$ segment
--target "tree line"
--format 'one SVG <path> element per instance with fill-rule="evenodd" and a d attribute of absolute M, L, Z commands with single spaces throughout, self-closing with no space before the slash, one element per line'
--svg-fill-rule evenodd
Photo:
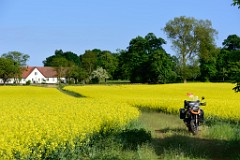
<path fill-rule="evenodd" d="M 72 52 L 64 52 L 61 50 L 56 50 L 54 55 L 46 58 L 43 62 L 44 66 L 62 66 L 71 68 L 70 69 L 66 77 L 73 78 L 75 83 L 81 82 L 84 80 L 87 82 L 97 82 L 108 79 L 116 80 L 120 79 L 125 80 L 129 80 L 133 83 L 164 83 L 177 82 L 190 80 L 191 81 L 234 81 L 238 82 L 238 74 L 240 71 L 240 37 L 236 35 L 230 35 L 222 42 L 223 46 L 222 48 L 216 47 L 215 42 L 215 38 L 217 35 L 217 31 L 212 28 L 212 23 L 208 20 L 199 20 L 182 16 L 169 21 L 163 29 L 172 43 L 172 47 L 175 51 L 175 55 L 168 54 L 162 46 L 167 42 L 162 38 L 157 36 L 153 33 L 149 33 L 143 37 L 144 36 L 138 36 L 130 40 L 129 44 L 125 50 L 117 50 L 115 54 L 106 50 L 92 49 L 94 50 L 86 50 L 84 54 L 78 55 Z"/>
<path fill-rule="evenodd" d="M 220 48 L 215 45 L 215 38 L 218 33 L 212 26 L 211 21 L 207 20 L 200 20 L 190 17 L 181 16 L 169 21 L 163 29 L 168 38 L 172 43 L 172 47 L 176 54 L 172 55 L 166 52 L 163 46 L 167 42 L 162 38 L 157 36 L 153 33 L 149 33 L 144 36 L 138 36 L 130 40 L 129 44 L 126 49 L 118 50 L 114 53 L 107 50 L 94 49 L 85 51 L 85 53 L 78 55 L 70 51 L 65 52 L 60 49 L 55 51 L 54 55 L 47 57 L 43 62 L 44 66 L 50 66 L 55 67 L 59 76 L 67 78 L 69 83 L 99 83 L 99 81 L 106 81 L 107 79 L 116 80 L 129 80 L 133 83 L 168 83 L 194 81 L 233 81 L 237 83 L 236 92 L 239 88 L 240 76 L 240 37 L 234 34 L 227 37 L 222 43 L 223 47 Z M 7 58 L 12 60 L 10 63 L 16 66 L 23 66 L 21 62 L 25 62 L 30 56 L 23 54 L 17 55 L 18 59 L 14 59 L 10 52 L 9 54 L 3 54 L 0 59 L 0 67 L 2 66 L 0 73 L 0 78 L 6 79 L 6 73 L 3 73 L 4 68 L 10 68 L 5 66 L 12 66 L 4 64 Z M 20 72 L 10 72 L 14 75 Z"/>

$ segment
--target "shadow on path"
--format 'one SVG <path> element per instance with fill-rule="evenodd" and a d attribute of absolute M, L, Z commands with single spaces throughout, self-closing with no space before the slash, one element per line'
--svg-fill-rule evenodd
<path fill-rule="evenodd" d="M 155 130 L 155 131 L 157 135 L 152 139 L 152 143 L 154 147 L 156 154 L 163 158 L 166 151 L 168 152 L 167 154 L 172 153 L 170 152 L 180 155 L 184 155 L 184 157 L 188 157 L 192 159 L 201 158 L 217 160 L 228 159 L 240 159 L 240 142 L 238 141 L 229 141 L 221 140 L 209 139 L 201 138 L 197 136 L 191 136 L 180 135 L 179 132 L 187 132 L 186 130 L 180 129 L 175 129 L 165 128 L 167 129 Z M 168 133 L 170 132 L 174 134 L 163 135 Z"/>
<path fill-rule="evenodd" d="M 70 96 L 72 96 L 78 98 L 86 98 L 86 96 L 84 96 L 76 92 L 71 91 L 67 90 L 66 90 L 62 87 L 57 87 L 57 89 L 61 92 Z"/>

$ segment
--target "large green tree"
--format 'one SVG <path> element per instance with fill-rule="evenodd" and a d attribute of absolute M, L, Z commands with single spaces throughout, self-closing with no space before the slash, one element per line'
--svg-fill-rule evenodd
<path fill-rule="evenodd" d="M 68 61 L 66 58 L 62 57 L 54 57 L 52 60 L 52 67 L 54 67 L 57 73 L 58 81 L 60 84 L 61 82 L 61 78 L 66 77 L 68 71 L 71 67 L 72 62 Z"/>
<path fill-rule="evenodd" d="M 60 58 L 60 57 L 64 58 L 69 61 L 79 66 L 80 64 L 80 59 L 78 55 L 70 51 L 64 52 L 60 49 L 61 50 L 55 50 L 55 51 L 54 55 L 47 57 L 43 62 L 44 66 L 53 66 L 53 62 L 54 58 Z"/>
<path fill-rule="evenodd" d="M 10 59 L 11 59 L 17 63 L 18 63 L 18 65 L 22 67 L 26 66 L 28 59 L 29 61 L 30 56 L 28 54 L 24 54 L 20 52 L 16 51 L 12 51 L 4 54 L 2 54 L 2 58 L 3 57 Z"/>
<path fill-rule="evenodd" d="M 240 37 L 234 34 L 233 35 L 229 35 L 224 41 L 223 43 L 223 47 L 221 50 L 219 58 L 219 68 L 222 68 L 226 70 L 226 73 L 229 78 L 233 81 L 236 82 L 237 86 L 234 88 L 237 92 L 238 91 L 240 90 L 240 52 Z"/>
<path fill-rule="evenodd" d="M 117 55 L 112 53 L 109 51 L 100 51 L 97 57 L 98 65 L 98 67 L 101 67 L 107 71 L 109 75 L 109 78 L 113 78 L 113 76 L 118 66 L 118 62 Z"/>
<path fill-rule="evenodd" d="M 147 45 L 147 41 L 144 37 L 138 36 L 130 41 L 128 49 L 127 54 L 124 55 L 126 56 L 124 59 L 125 63 L 127 63 L 128 70 L 130 71 L 130 81 L 135 83 L 136 82 L 143 82 L 147 81 L 146 79 L 147 75 L 146 63 L 148 59 L 147 55 L 148 51 Z"/>
<path fill-rule="evenodd" d="M 166 43 L 164 39 L 156 37 L 153 33 L 149 33 L 144 37 L 139 36 L 137 37 L 132 39 L 130 42 L 126 52 L 122 52 L 120 56 L 120 60 L 122 60 L 118 63 L 121 64 L 128 72 L 129 77 L 131 82 L 145 83 L 148 82 L 152 83 L 156 83 L 160 82 L 163 83 L 167 82 L 168 78 L 170 73 L 171 67 L 169 67 L 171 63 L 171 59 L 164 49 L 163 49 L 162 45 Z"/>
<path fill-rule="evenodd" d="M 15 77 L 14 76 L 20 72 L 19 67 L 20 66 L 16 63 L 18 62 L 16 62 L 11 59 L 2 57 L 1 59 L 0 57 L 0 77 L 2 80 L 4 84 L 10 79 Z"/>
<path fill-rule="evenodd" d="M 68 72 L 67 70 L 66 77 L 68 78 L 68 82 L 70 83 L 74 83 L 76 84 L 81 82 L 84 83 L 86 78 L 88 77 L 87 72 L 81 67 L 73 64 L 73 65 L 70 66 L 72 67 L 68 67 Z"/>
<path fill-rule="evenodd" d="M 220 49 L 210 44 L 205 44 L 203 48 L 202 47 L 199 55 L 200 71 L 200 80 L 205 81 L 210 81 L 215 79 L 218 73 L 217 66 L 217 61 L 220 50 Z"/>
<path fill-rule="evenodd" d="M 82 66 L 87 72 L 88 76 L 90 76 L 93 71 L 97 68 L 97 55 L 95 51 L 88 50 L 87 49 L 83 55 L 80 55 L 80 59 L 82 64 Z"/>
<path fill-rule="evenodd" d="M 17 83 L 19 83 L 22 77 L 22 73 L 25 68 L 26 64 L 27 66 L 27 61 L 29 60 L 30 56 L 28 54 L 24 54 L 20 52 L 16 51 L 13 51 L 9 52 L 4 54 L 3 53 L 1 57 L 9 59 L 13 61 L 16 68 L 15 67 L 16 71 L 15 69 L 15 75 L 12 76 L 13 79 L 14 77 L 14 82 Z"/>
<path fill-rule="evenodd" d="M 173 70 L 174 62 L 172 57 L 163 50 L 157 50 L 150 54 L 149 57 L 148 65 L 149 67 L 149 79 L 150 79 L 152 83 L 165 83 L 174 81 L 176 77 L 176 73 Z"/>
<path fill-rule="evenodd" d="M 117 52 L 116 57 L 118 60 L 118 67 L 117 67 L 115 72 L 114 74 L 114 78 L 116 79 L 129 80 L 130 78 L 130 68 L 128 64 L 127 62 L 126 64 L 126 58 L 128 55 L 127 56 L 127 51 L 122 49 L 118 49 Z"/>
<path fill-rule="evenodd" d="M 214 38 L 217 34 L 216 30 L 212 28 L 212 23 L 208 20 L 198 20 L 194 18 L 190 18 L 183 16 L 179 17 L 177 17 L 172 20 L 169 21 L 164 28 L 165 33 L 166 33 L 168 38 L 172 41 L 172 46 L 175 51 L 176 51 L 179 62 L 179 67 L 180 75 L 184 81 L 185 82 L 187 81 L 188 75 L 190 75 L 189 71 L 192 72 L 189 67 L 189 63 L 196 57 L 197 59 L 200 54 L 201 54 L 202 48 L 205 44 L 210 44 L 214 45 Z M 206 46 L 205 51 L 207 48 Z"/>

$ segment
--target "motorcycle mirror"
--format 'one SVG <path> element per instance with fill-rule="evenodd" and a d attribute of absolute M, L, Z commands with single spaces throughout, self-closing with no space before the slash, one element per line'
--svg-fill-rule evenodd
<path fill-rule="evenodd" d="M 204 98 L 206 97 L 202 96 L 202 100 L 206 99 Z"/>

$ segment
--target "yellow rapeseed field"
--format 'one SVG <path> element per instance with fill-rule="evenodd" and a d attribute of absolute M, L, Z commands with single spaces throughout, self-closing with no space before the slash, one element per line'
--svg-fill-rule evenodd
<path fill-rule="evenodd" d="M 97 85 L 75 86 L 68 86 L 63 89 L 76 92 L 86 97 L 84 98 L 77 98 L 66 95 L 54 88 L 48 88 L 28 86 L 0 86 L 0 129 L 0 159 L 13 159 L 17 155 L 23 159 L 28 159 L 30 154 L 35 159 L 41 159 L 43 154 L 47 157 L 52 152 L 60 147 L 64 147 L 66 143 L 70 143 L 70 147 L 74 148 L 76 138 L 80 140 L 86 138 L 86 135 L 99 132 L 102 129 L 107 130 L 110 128 L 119 128 L 124 126 L 130 121 L 138 118 L 140 113 L 136 107 L 144 107 L 152 109 L 159 110 L 170 113 L 178 114 L 179 108 L 183 106 L 183 101 L 188 98 L 186 93 L 192 93 L 200 98 L 205 95 L 207 106 L 203 107 L 206 117 L 216 117 L 228 120 L 240 121 L 240 93 L 235 93 L 232 89 L 235 84 L 227 83 L 188 83 L 186 84 L 145 85 Z"/>
<path fill-rule="evenodd" d="M 138 110 L 126 103 L 115 103 L 106 99 L 81 98 L 77 98 L 66 95 L 54 88 L 48 88 L 24 86 L 2 86 L 0 89 L 0 129 L 0 159 L 12 159 L 17 155 L 23 159 L 27 159 L 30 154 L 33 157 L 41 159 L 42 153 L 46 156 L 59 147 L 64 146 L 68 142 L 73 148 L 74 146 L 73 140 L 77 138 L 81 139 L 85 138 L 85 135 L 98 132 L 101 129 L 106 129 L 113 127 L 121 127 L 125 125 L 130 121 L 138 118 L 139 114 Z M 106 128 L 102 128 L 105 124 Z"/>
<path fill-rule="evenodd" d="M 191 98 L 187 97 L 187 93 L 191 93 L 199 97 L 200 100 L 203 95 L 208 106 L 201 107 L 204 109 L 206 117 L 210 118 L 211 117 L 223 119 L 236 121 L 240 121 L 240 93 L 235 93 L 232 89 L 235 85 L 231 83 L 187 83 L 185 84 L 176 84 L 154 85 L 121 85 L 109 86 L 105 85 L 99 86 L 92 86 L 66 87 L 65 89 L 77 92 L 85 96 L 100 99 L 108 99 L 111 101 L 118 101 L 119 103 L 126 102 L 132 106 L 143 107 L 154 109 L 170 113 L 179 114 L 179 108 L 183 106 L 183 101 Z"/>

